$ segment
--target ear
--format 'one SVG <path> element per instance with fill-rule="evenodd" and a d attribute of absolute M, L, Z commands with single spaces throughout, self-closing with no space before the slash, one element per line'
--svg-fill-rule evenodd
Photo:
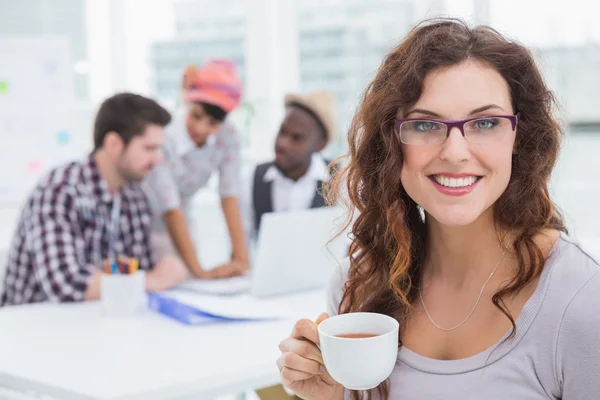
<path fill-rule="evenodd" d="M 326 140 L 321 136 L 320 136 L 317 143 L 315 152 L 320 152 L 328 145 L 328 141 Z"/>
<path fill-rule="evenodd" d="M 112 131 L 106 134 L 104 139 L 103 146 L 106 151 L 110 154 L 120 154 L 124 149 L 124 142 L 120 135 L 116 132 Z"/>

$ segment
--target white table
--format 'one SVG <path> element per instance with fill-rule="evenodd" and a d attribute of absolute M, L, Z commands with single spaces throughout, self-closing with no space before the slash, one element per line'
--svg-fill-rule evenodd
<path fill-rule="evenodd" d="M 23 391 L 32 391 L 64 400 L 119 400 L 206 399 L 224 394 L 241 392 L 277 384 L 279 377 L 275 361 L 279 354 L 278 343 L 290 333 L 294 321 L 301 317 L 316 318 L 324 309 L 324 295 L 322 290 L 278 298 L 293 311 L 293 318 L 274 322 L 235 323 L 190 327 L 153 312 L 129 319 L 112 319 L 101 316 L 98 303 L 56 305 L 46 304 L 11 307 L 0 309 L 0 386 Z"/>

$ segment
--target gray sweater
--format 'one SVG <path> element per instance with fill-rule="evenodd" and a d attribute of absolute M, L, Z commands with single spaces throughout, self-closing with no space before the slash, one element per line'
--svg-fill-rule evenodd
<path fill-rule="evenodd" d="M 404 347 L 400 349 L 397 364 L 389 380 L 391 387 L 391 399 L 406 400 L 427 400 L 432 399 L 455 400 L 540 400 L 544 399 L 589 400 L 600 399 L 600 265 L 582 250 L 567 237 L 563 237 L 556 242 L 544 269 L 535 292 L 526 303 L 516 322 L 516 335 L 505 342 L 501 341 L 484 352 L 464 359 L 454 360 L 437 360 L 424 357 Z M 327 312 L 336 315 L 349 265 L 347 261 L 333 274 L 328 291 Z"/>

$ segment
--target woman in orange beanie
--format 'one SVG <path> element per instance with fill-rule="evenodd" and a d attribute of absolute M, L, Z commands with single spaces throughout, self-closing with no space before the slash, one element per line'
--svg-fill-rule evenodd
<path fill-rule="evenodd" d="M 228 60 L 211 60 L 200 68 L 188 67 L 184 72 L 182 88 L 186 107 L 183 115 L 179 115 L 168 128 L 164 152 L 165 161 L 153 170 L 147 181 L 155 215 L 153 223 L 153 244 L 158 255 L 175 254 L 179 256 L 194 276 L 198 278 L 220 278 L 241 275 L 248 270 L 248 255 L 238 203 L 239 179 L 239 136 L 233 124 L 227 121 L 227 116 L 240 104 L 242 85 L 233 63 Z M 203 268 L 197 257 L 190 221 L 189 203 L 192 197 L 206 184 L 214 171 L 219 172 L 219 191 L 222 209 L 227 223 L 233 251 L 231 262 L 210 270 Z"/>

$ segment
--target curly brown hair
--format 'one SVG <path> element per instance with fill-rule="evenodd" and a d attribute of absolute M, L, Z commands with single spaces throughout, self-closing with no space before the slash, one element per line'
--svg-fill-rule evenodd
<path fill-rule="evenodd" d="M 493 302 L 511 322 L 514 335 L 515 321 L 502 300 L 517 293 L 541 274 L 546 257 L 533 238 L 547 228 L 566 232 L 562 217 L 549 196 L 548 181 L 558 156 L 563 132 L 553 113 L 556 104 L 554 96 L 545 84 L 529 50 L 487 26 L 469 27 L 465 22 L 454 19 L 435 19 L 419 24 L 386 56 L 375 77 L 366 89 L 349 130 L 348 164 L 332 183 L 328 196 L 331 203 L 338 199 L 339 185 L 346 184 L 350 210 L 346 227 L 352 224 L 350 255 L 351 266 L 339 308 L 340 313 L 363 311 L 383 313 L 397 318 L 402 323 L 409 316 L 418 294 L 427 241 L 425 224 L 417 205 L 408 195 L 402 185 L 399 172 L 403 164 L 400 142 L 394 129 L 394 121 L 399 110 L 406 110 L 417 102 L 421 95 L 425 77 L 434 69 L 456 65 L 467 60 L 475 60 L 496 69 L 508 83 L 514 110 L 521 113 L 510 183 L 493 208 L 498 235 L 510 234 L 512 250 L 518 260 L 518 272 L 509 284 L 493 296 Z M 386 383 L 377 388 L 382 399 L 389 397 Z M 356 399 L 361 393 L 354 393 Z M 374 393 L 364 393 L 369 397 Z"/>

